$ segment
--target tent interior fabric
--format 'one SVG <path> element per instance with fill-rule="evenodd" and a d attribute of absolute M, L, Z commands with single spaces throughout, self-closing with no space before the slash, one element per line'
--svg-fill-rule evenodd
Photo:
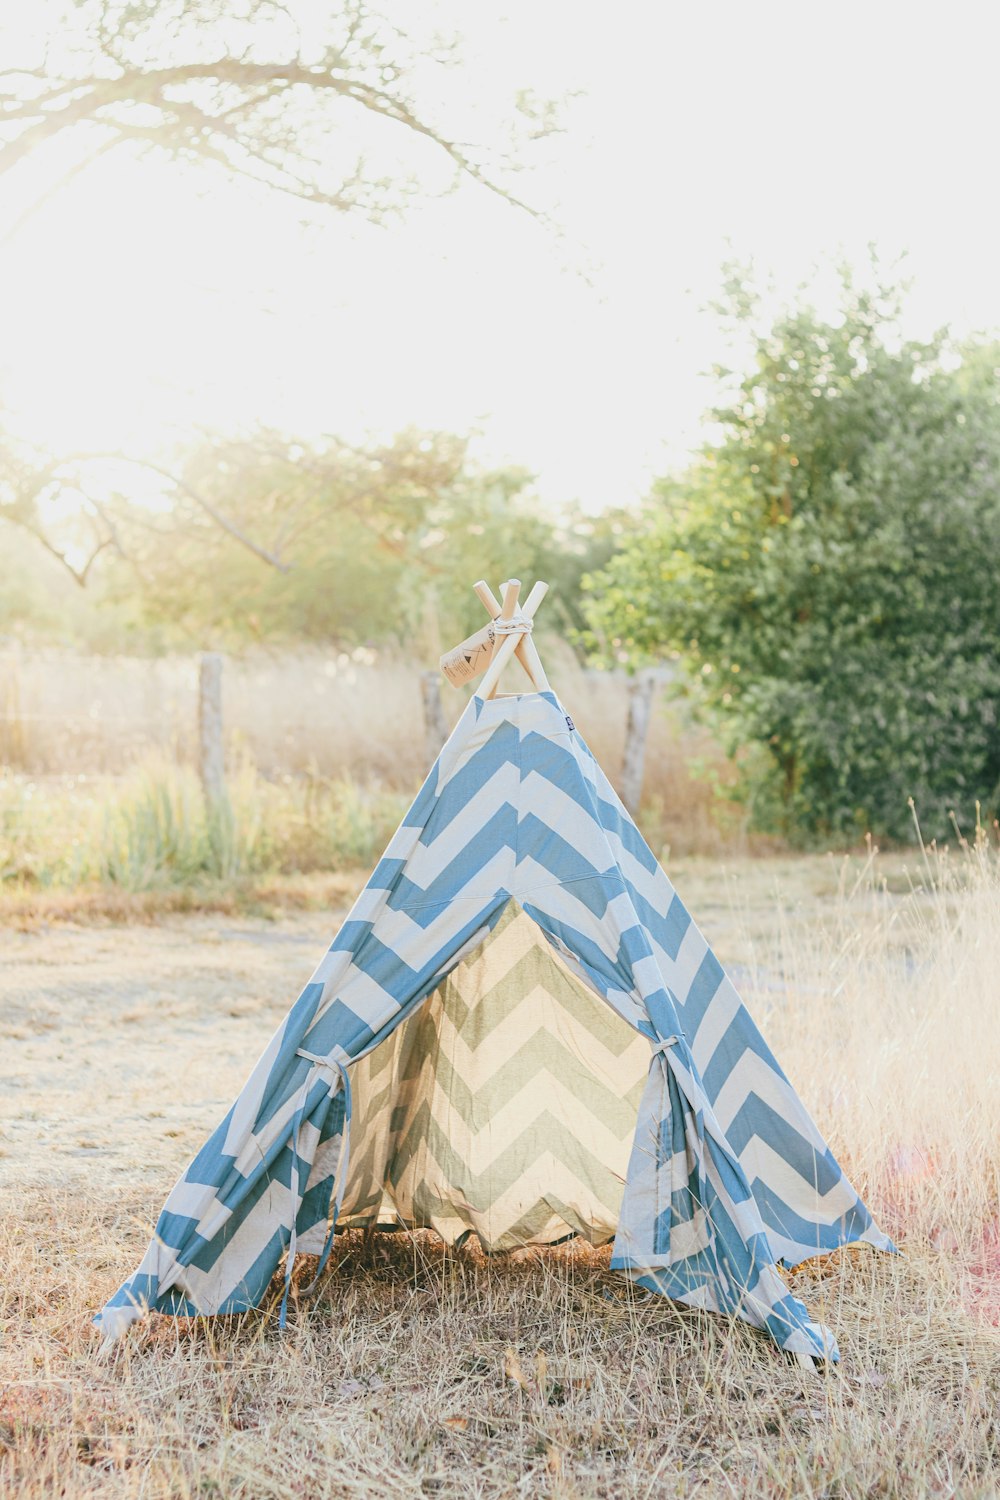
<path fill-rule="evenodd" d="M 353 1135 L 359 1147 L 352 1155 L 339 1221 L 342 1227 L 432 1228 L 446 1243 L 457 1244 L 473 1231 L 488 1252 L 551 1243 L 577 1233 L 596 1245 L 615 1238 L 640 1100 L 649 1067 L 649 1043 L 569 971 L 528 916 L 512 898 L 490 936 L 456 966 L 417 1011 L 357 1065 L 353 1080 Z M 299 1250 L 321 1253 L 326 1226 L 299 1240 Z"/>
<path fill-rule="evenodd" d="M 646 1289 L 754 1324 L 802 1362 L 838 1358 L 834 1337 L 787 1288 L 779 1268 L 857 1241 L 893 1250 L 851 1185 L 684 905 L 548 684 L 529 630 L 545 586 L 536 585 L 521 610 L 513 583 L 499 604 L 484 584 L 476 587 L 495 620 L 486 651 L 463 642 L 458 670 L 492 652 L 485 675 L 363 892 L 226 1117 L 174 1186 L 142 1263 L 95 1319 L 110 1340 L 150 1309 L 183 1316 L 244 1311 L 260 1304 L 284 1262 L 283 1320 L 295 1257 L 318 1253 L 317 1282 L 338 1231 L 354 1227 L 431 1228 L 451 1244 L 474 1232 L 488 1251 L 553 1242 L 573 1233 L 612 1246 L 612 1264 Z M 501 673 L 515 653 L 530 676 L 531 692 L 494 697 Z"/>

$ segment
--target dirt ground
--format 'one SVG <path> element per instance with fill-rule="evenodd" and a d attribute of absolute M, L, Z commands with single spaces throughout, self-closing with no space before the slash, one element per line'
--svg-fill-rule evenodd
<path fill-rule="evenodd" d="M 272 921 L 191 916 L 170 918 L 155 926 L 57 926 L 32 932 L 0 932 L 0 1196 L 29 1189 L 147 1183 L 161 1185 L 179 1171 L 228 1108 L 255 1060 L 331 939 L 338 918 L 310 912 Z"/>
<path fill-rule="evenodd" d="M 92 925 L 44 921 L 23 932 L 0 926 L 0 1193 L 29 1188 L 69 1188 L 119 1182 L 160 1184 L 177 1175 L 228 1108 L 269 1037 L 310 976 L 351 903 L 347 897 L 337 909 L 279 914 L 275 919 L 196 915 L 165 915 L 154 925 Z M 715 871 L 689 870 L 686 892 L 725 963 L 739 963 L 741 932 L 724 879 Z M 820 886 L 833 879 L 829 870 L 820 871 Z"/>

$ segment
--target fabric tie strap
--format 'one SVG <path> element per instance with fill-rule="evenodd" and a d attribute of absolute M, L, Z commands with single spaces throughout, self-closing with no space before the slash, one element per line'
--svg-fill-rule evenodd
<path fill-rule="evenodd" d="M 530 634 L 533 628 L 533 619 L 520 611 L 516 611 L 509 619 L 505 619 L 501 616 L 496 617 L 491 624 L 495 635 L 500 636 L 515 634 Z"/>
<path fill-rule="evenodd" d="M 350 1127 L 352 1111 L 352 1096 L 349 1073 L 339 1059 L 319 1056 L 299 1047 L 295 1053 L 313 1064 L 303 1083 L 300 1102 L 295 1118 L 292 1140 L 292 1169 L 290 1182 L 293 1196 L 293 1212 L 287 1256 L 284 1287 L 279 1316 L 279 1327 L 284 1331 L 287 1320 L 287 1308 L 297 1247 L 297 1217 L 304 1193 L 304 1186 L 301 1181 L 301 1160 L 299 1150 L 299 1135 L 310 1087 L 317 1074 L 326 1070 L 336 1083 L 342 1083 L 345 1099 L 340 1151 L 336 1170 L 334 1199 L 330 1215 L 328 1231 L 314 1277 L 305 1291 L 308 1295 L 314 1290 L 330 1256 L 343 1199 L 350 1156 Z"/>

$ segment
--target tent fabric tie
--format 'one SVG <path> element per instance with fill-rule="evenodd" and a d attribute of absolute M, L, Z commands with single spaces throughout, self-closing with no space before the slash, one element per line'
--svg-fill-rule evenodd
<path fill-rule="evenodd" d="M 336 1187 L 327 1236 L 319 1260 L 314 1278 L 304 1290 L 307 1295 L 314 1291 L 331 1253 L 345 1188 L 350 1154 L 350 1129 L 352 1110 L 351 1080 L 345 1066 L 339 1059 L 319 1056 L 299 1047 L 295 1053 L 314 1065 L 302 1085 L 301 1098 L 293 1126 L 291 1181 L 295 1207 L 290 1232 L 284 1287 L 279 1316 L 279 1327 L 284 1331 L 287 1320 L 287 1308 L 297 1247 L 297 1217 L 303 1194 L 299 1192 L 301 1173 L 301 1161 L 299 1149 L 299 1135 L 310 1087 L 317 1072 L 325 1071 L 342 1081 L 345 1099 L 340 1151 L 336 1171 Z"/>
<path fill-rule="evenodd" d="M 491 622 L 495 636 L 502 636 L 514 634 L 531 634 L 533 627 L 533 620 L 518 609 L 508 620 L 499 615 Z"/>
<path fill-rule="evenodd" d="M 682 1035 L 678 1033 L 659 1039 L 652 1043 L 652 1050 L 654 1055 L 657 1053 L 664 1053 L 669 1049 L 679 1044 L 682 1039 Z"/>

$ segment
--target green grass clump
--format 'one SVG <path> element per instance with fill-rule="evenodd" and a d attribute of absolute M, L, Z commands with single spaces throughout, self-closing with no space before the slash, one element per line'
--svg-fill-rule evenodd
<path fill-rule="evenodd" d="M 207 799 L 192 768 L 151 756 L 122 777 L 30 779 L 13 775 L 0 779 L 0 884 L 64 889 L 96 884 L 136 892 L 195 887 L 210 882 L 236 883 L 257 876 L 336 871 L 376 861 L 406 806 L 405 794 L 360 786 L 346 779 L 285 777 L 270 782 L 247 762 L 229 778 L 226 795 L 219 802 Z"/>

